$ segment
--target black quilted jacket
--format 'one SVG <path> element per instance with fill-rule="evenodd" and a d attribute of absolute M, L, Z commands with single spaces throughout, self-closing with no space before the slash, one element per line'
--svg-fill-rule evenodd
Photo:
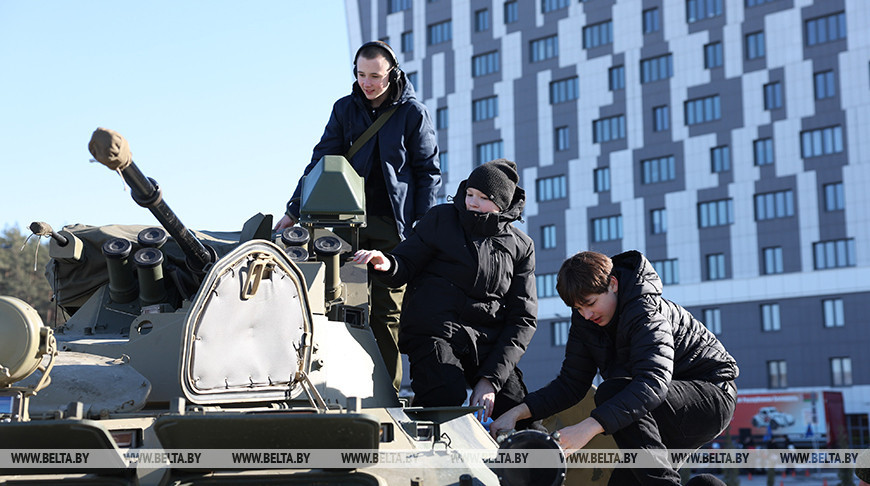
<path fill-rule="evenodd" d="M 587 392 L 598 369 L 603 378 L 629 377 L 633 380 L 626 388 L 590 413 L 609 435 L 635 421 L 660 405 L 666 397 L 671 380 L 702 380 L 716 383 L 735 379 L 739 372 L 735 361 L 711 331 L 682 307 L 661 297 L 662 284 L 651 263 L 638 251 L 629 251 L 613 257 L 614 273 L 619 283 L 617 310 L 611 323 L 603 328 L 587 320 L 574 310 L 565 356 L 559 376 L 543 388 L 527 396 L 525 400 L 535 418 L 547 417 L 579 402 Z"/>
<path fill-rule="evenodd" d="M 374 273 L 391 286 L 408 284 L 403 300 L 400 327 L 399 348 L 407 354 L 404 344 L 410 336 L 435 336 L 450 340 L 454 333 L 464 332 L 487 350 L 486 356 L 481 356 L 476 380 L 485 376 L 499 390 L 524 353 L 536 329 L 537 298 L 536 294 L 534 245 L 530 237 L 510 224 L 521 216 L 525 198 L 523 189 L 517 188 L 511 205 L 504 212 L 485 214 L 465 210 L 465 181 L 459 184 L 453 203 L 435 206 L 420 220 L 409 237 L 386 256 L 393 262 L 390 271 Z"/>

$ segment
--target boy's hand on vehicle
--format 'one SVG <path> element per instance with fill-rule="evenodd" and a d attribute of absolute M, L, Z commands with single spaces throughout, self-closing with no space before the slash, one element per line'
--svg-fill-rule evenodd
<path fill-rule="evenodd" d="M 375 270 L 382 271 L 388 271 L 391 267 L 391 263 L 389 259 L 385 257 L 383 253 L 377 250 L 367 250 L 361 249 L 355 253 L 352 260 L 356 263 L 365 264 L 371 264 Z"/>
<path fill-rule="evenodd" d="M 513 410 L 501 415 L 498 419 L 494 420 L 489 426 L 490 435 L 498 441 L 500 433 L 513 430 L 516 426 L 516 419 L 515 414 L 511 413 Z"/>
<path fill-rule="evenodd" d="M 487 378 L 481 378 L 475 386 L 469 399 L 469 406 L 482 406 L 483 410 L 478 413 L 478 419 L 482 422 L 486 421 L 491 415 L 493 410 L 495 398 L 495 388 Z"/>
<path fill-rule="evenodd" d="M 489 430 L 491 435 L 494 439 L 498 440 L 500 435 L 507 433 L 514 429 L 515 429 L 517 421 L 523 419 L 532 417 L 530 411 L 525 403 L 521 403 L 507 411 L 490 424 Z"/>
<path fill-rule="evenodd" d="M 599 434 L 603 433 L 604 429 L 596 419 L 592 417 L 588 417 L 579 423 L 559 430 L 559 441 L 560 445 L 566 454 L 570 454 L 586 446 L 590 440 Z"/>
<path fill-rule="evenodd" d="M 293 226 L 297 223 L 296 219 L 286 214 L 285 213 L 279 221 L 278 221 L 273 229 L 273 231 L 277 232 L 282 230 Z"/>

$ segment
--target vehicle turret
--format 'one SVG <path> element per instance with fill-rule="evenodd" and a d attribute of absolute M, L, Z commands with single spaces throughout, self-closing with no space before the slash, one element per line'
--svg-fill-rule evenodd
<path fill-rule="evenodd" d="M 97 129 L 88 147 L 98 162 L 122 174 L 136 203 L 148 208 L 161 225 L 70 225 L 56 232 L 45 222 L 31 224 L 33 233 L 51 238 L 46 274 L 58 305 L 70 318 L 51 332 L 25 303 L 0 297 L 0 335 L 0 380 L 0 449 L 93 451 L 101 462 L 88 469 L 71 465 L 50 472 L 47 479 L 102 483 L 110 478 L 122 484 L 320 483 L 363 484 L 499 484 L 499 474 L 484 463 L 482 454 L 498 452 L 498 445 L 473 415 L 477 407 L 415 408 L 397 397 L 368 323 L 367 269 L 348 258 L 358 245 L 339 238 L 331 229 L 342 226 L 355 232 L 366 224 L 363 182 L 343 156 L 325 156 L 303 181 L 300 225 L 272 235 L 272 217 L 257 213 L 236 232 L 190 231 L 167 205 L 156 182 L 145 176 L 133 162 L 128 142 L 116 131 Z M 237 463 L 216 454 L 232 450 L 246 452 L 320 451 L 329 459 L 324 463 Z M 206 452 L 207 459 L 192 465 L 139 463 L 146 453 L 169 451 Z M 47 478 L 43 469 L 0 469 L 0 483 L 8 473 L 21 483 L 42 484 Z M 419 464 L 418 469 L 378 464 L 379 454 L 390 452 Z M 370 454 L 345 464 L 335 452 L 351 449 Z"/>

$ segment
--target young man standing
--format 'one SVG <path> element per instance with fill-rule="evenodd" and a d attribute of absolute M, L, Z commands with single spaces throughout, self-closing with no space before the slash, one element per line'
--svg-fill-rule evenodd
<path fill-rule="evenodd" d="M 417 100 L 414 89 L 401 69 L 393 51 L 385 42 L 374 41 L 361 45 L 354 58 L 354 74 L 356 78 L 351 94 L 340 99 L 335 103 L 320 142 L 314 148 L 312 158 L 303 175 L 307 175 L 324 155 L 345 155 L 357 139 L 381 116 L 390 116 L 374 136 L 358 149 L 349 162 L 365 180 L 367 226 L 360 231 L 360 247 L 390 251 L 410 233 L 412 227 L 435 203 L 441 180 L 436 137 L 430 114 L 424 104 Z M 401 360 L 397 346 L 399 317 L 404 287 L 392 288 L 373 280 L 370 284 L 371 317 L 370 322 L 380 351 L 397 391 L 401 383 Z M 300 219 L 301 179 L 286 207 L 285 214 L 275 227 L 276 232 L 292 226 Z"/>
<path fill-rule="evenodd" d="M 712 332 L 682 307 L 662 297 L 662 284 L 651 263 L 638 251 L 629 251 L 610 258 L 600 253 L 587 251 L 576 254 L 564 262 L 558 274 L 557 290 L 561 298 L 573 311 L 565 358 L 559 376 L 543 388 L 528 395 L 522 403 L 491 424 L 490 431 L 495 436 L 502 430 L 510 430 L 518 419 L 547 417 L 578 403 L 588 391 L 597 372 L 604 378 L 595 395 L 596 407 L 587 419 L 559 431 L 563 449 L 574 450 L 584 447 L 594 436 L 603 433 L 611 435 L 620 449 L 644 449 L 654 454 L 668 449 L 695 449 L 715 438 L 730 423 L 736 404 L 736 388 L 733 381 L 738 375 L 737 364 Z M 663 460 L 656 469 L 616 468 L 611 477 L 609 485 L 681 484 L 678 472 Z"/>

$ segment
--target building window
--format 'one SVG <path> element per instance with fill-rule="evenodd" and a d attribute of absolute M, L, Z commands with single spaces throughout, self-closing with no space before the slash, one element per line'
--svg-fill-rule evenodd
<path fill-rule="evenodd" d="M 569 0 L 541 0 L 541 9 L 542 13 L 546 13 L 560 9 L 567 8 L 569 4 Z"/>
<path fill-rule="evenodd" d="M 787 369 L 785 360 L 767 361 L 768 373 L 768 387 L 774 389 L 787 387 Z"/>
<path fill-rule="evenodd" d="M 505 2 L 504 7 L 504 20 L 505 24 L 514 23 L 518 21 L 518 1 L 511 1 Z"/>
<path fill-rule="evenodd" d="M 846 38 L 846 21 L 844 12 L 840 12 L 822 17 L 811 19 L 806 21 L 806 45 L 811 46 L 834 41 Z"/>
<path fill-rule="evenodd" d="M 730 170 L 730 148 L 727 146 L 719 146 L 711 149 L 711 169 L 713 173 L 725 172 Z"/>
<path fill-rule="evenodd" d="M 764 138 L 753 141 L 754 153 L 754 162 L 756 166 L 768 165 L 774 163 L 774 158 L 773 143 L 771 138 Z"/>
<path fill-rule="evenodd" d="M 557 295 L 556 286 L 557 274 L 553 273 L 548 274 L 536 274 L 536 285 L 538 298 L 542 298 L 553 297 Z"/>
<path fill-rule="evenodd" d="M 475 122 L 494 118 L 498 116 L 498 96 L 491 96 L 473 101 L 472 104 L 472 121 Z"/>
<path fill-rule="evenodd" d="M 669 107 L 668 105 L 653 107 L 653 130 L 657 132 L 669 130 Z"/>
<path fill-rule="evenodd" d="M 853 384 L 852 377 L 852 369 L 851 358 L 847 357 L 830 358 L 832 379 L 832 386 L 850 386 Z"/>
<path fill-rule="evenodd" d="M 745 49 L 746 59 L 751 60 L 761 58 L 765 56 L 765 49 L 764 32 L 754 32 L 756 33 L 747 34 L 745 40 L 746 40 Z"/>
<path fill-rule="evenodd" d="M 782 247 L 770 247 L 763 249 L 763 274 L 768 275 L 784 273 L 783 266 Z"/>
<path fill-rule="evenodd" d="M 762 194 L 755 195 L 755 213 L 756 221 L 784 218 L 794 216 L 794 201 L 793 190 L 787 190 L 779 191 Z"/>
<path fill-rule="evenodd" d="M 416 95 L 422 97 L 422 87 L 417 84 L 418 78 L 418 72 L 408 72 L 407 75 L 408 82 L 415 88 Z"/>
<path fill-rule="evenodd" d="M 591 25 L 583 28 L 583 47 L 588 49 L 591 48 L 598 47 L 612 43 L 612 21 L 607 21 Z"/>
<path fill-rule="evenodd" d="M 721 313 L 719 308 L 712 308 L 703 310 L 704 322 L 705 326 L 712 332 L 717 335 L 721 334 Z"/>
<path fill-rule="evenodd" d="M 593 142 L 596 143 L 606 142 L 625 138 L 626 134 L 625 119 L 625 115 L 619 115 L 611 117 L 593 120 Z"/>
<path fill-rule="evenodd" d="M 658 209 L 650 210 L 651 234 L 665 234 L 667 231 L 667 214 L 665 208 Z"/>
<path fill-rule="evenodd" d="M 653 58 L 641 60 L 640 66 L 641 68 L 641 83 L 647 83 L 669 78 L 673 76 L 673 65 L 671 53 L 666 55 L 658 56 Z"/>
<path fill-rule="evenodd" d="M 779 0 L 746 0 L 746 3 L 745 3 L 747 7 L 751 7 L 773 2 Z"/>
<path fill-rule="evenodd" d="M 825 211 L 833 211 L 844 210 L 845 205 L 843 184 L 842 182 L 838 182 L 824 185 L 825 201 Z"/>
<path fill-rule="evenodd" d="M 815 99 L 818 100 L 834 97 L 836 94 L 836 84 L 834 78 L 834 72 L 830 70 L 828 71 L 820 72 L 814 74 L 815 95 Z"/>
<path fill-rule="evenodd" d="M 850 267 L 856 265 L 855 249 L 855 243 L 854 239 L 841 239 L 827 241 L 817 242 L 813 244 L 814 256 L 814 265 L 816 270 L 832 268 Z"/>
<path fill-rule="evenodd" d="M 838 327 L 842 327 L 845 325 L 844 312 L 844 304 L 842 298 L 837 298 L 833 299 L 826 299 L 822 300 L 824 321 L 824 327 L 829 328 Z"/>
<path fill-rule="evenodd" d="M 412 0 L 389 0 L 388 7 L 388 13 L 393 13 L 405 10 L 410 9 L 412 5 Z"/>
<path fill-rule="evenodd" d="M 557 229 L 556 225 L 546 225 L 541 227 L 542 249 L 551 249 L 556 248 L 557 244 Z"/>
<path fill-rule="evenodd" d="M 565 175 L 560 175 L 558 176 L 550 177 L 538 179 L 536 182 L 536 201 L 540 202 L 545 201 L 560 199 L 567 197 L 567 189 L 566 185 L 567 179 Z"/>
<path fill-rule="evenodd" d="M 857 448 L 868 448 L 868 444 L 870 444 L 870 427 L 867 413 L 858 413 L 856 414 L 846 414 L 848 432 L 850 439 L 850 446 Z"/>
<path fill-rule="evenodd" d="M 472 58 L 472 77 L 478 77 L 498 72 L 500 69 L 500 58 L 498 50 L 474 56 Z"/>
<path fill-rule="evenodd" d="M 579 82 L 578 77 L 574 77 L 566 79 L 550 82 L 550 103 L 555 104 L 568 101 L 575 100 L 579 97 Z"/>
<path fill-rule="evenodd" d="M 569 332 L 570 328 L 570 321 L 557 321 L 551 323 L 552 335 L 552 346 L 565 346 L 568 341 Z"/>
<path fill-rule="evenodd" d="M 725 255 L 721 253 L 711 254 L 706 256 L 707 276 L 709 280 L 720 280 L 726 278 Z"/>
<path fill-rule="evenodd" d="M 610 170 L 608 166 L 603 168 L 597 169 L 594 170 L 594 192 L 598 193 L 608 191 L 610 190 Z"/>
<path fill-rule="evenodd" d="M 557 57 L 559 53 L 558 46 L 558 35 L 554 35 L 543 38 L 530 41 L 530 62 L 537 62 Z"/>
<path fill-rule="evenodd" d="M 489 142 L 476 145 L 477 165 L 480 165 L 489 161 L 504 157 L 503 156 L 503 141 L 501 140 Z"/>
<path fill-rule="evenodd" d="M 733 223 L 733 204 L 731 199 L 725 199 L 714 201 L 706 202 L 698 204 L 699 214 L 699 227 L 703 228 L 728 225 Z"/>
<path fill-rule="evenodd" d="M 705 68 L 709 69 L 723 66 L 723 48 L 721 42 L 714 42 L 704 46 L 704 60 Z"/>
<path fill-rule="evenodd" d="M 452 38 L 452 21 L 448 20 L 434 24 L 428 26 L 428 45 L 435 45 L 450 41 Z"/>
<path fill-rule="evenodd" d="M 609 87 L 610 91 L 621 90 L 625 88 L 625 73 L 624 66 L 620 65 L 609 69 Z"/>
<path fill-rule="evenodd" d="M 401 34 L 401 52 L 405 53 L 409 52 L 413 52 L 414 48 L 414 40 L 413 31 L 408 31 Z"/>
<path fill-rule="evenodd" d="M 764 85 L 764 106 L 766 110 L 770 110 L 782 108 L 783 104 L 782 91 L 782 84 L 779 82 L 775 82 Z"/>
<path fill-rule="evenodd" d="M 678 259 L 669 259 L 665 260 L 650 261 L 662 281 L 662 283 L 666 285 L 673 284 L 679 284 L 679 276 Z"/>
<path fill-rule="evenodd" d="M 675 161 L 673 156 L 660 157 L 660 158 L 641 160 L 642 184 L 649 184 L 667 181 L 676 179 L 675 168 Z"/>
<path fill-rule="evenodd" d="M 570 131 L 568 126 L 564 126 L 562 127 L 557 127 L 555 131 L 555 147 L 556 151 L 562 151 L 570 149 Z"/>
<path fill-rule="evenodd" d="M 442 176 L 447 175 L 449 172 L 448 152 L 444 151 L 439 153 L 439 159 L 440 169 Z"/>
<path fill-rule="evenodd" d="M 702 20 L 723 15 L 723 0 L 687 0 L 687 23 L 693 23 Z"/>
<path fill-rule="evenodd" d="M 658 8 L 652 8 L 643 11 L 643 33 L 648 34 L 659 31 L 661 27 L 660 22 L 660 13 Z"/>
<path fill-rule="evenodd" d="M 802 157 L 806 158 L 843 152 L 843 146 L 842 127 L 838 125 L 836 126 L 823 128 L 801 132 L 802 152 Z"/>
<path fill-rule="evenodd" d="M 765 332 L 779 331 L 781 329 L 779 304 L 763 304 L 761 307 L 762 329 Z"/>
<path fill-rule="evenodd" d="M 474 16 L 475 20 L 475 32 L 483 32 L 489 30 L 490 26 L 490 14 L 488 9 L 482 9 L 475 12 Z"/>
<path fill-rule="evenodd" d="M 593 232 L 593 241 L 596 242 L 609 241 L 621 239 L 623 235 L 622 226 L 622 215 L 616 215 L 614 216 L 599 218 L 595 218 L 592 220 Z"/>
<path fill-rule="evenodd" d="M 449 112 L 447 107 L 443 107 L 436 110 L 436 129 L 441 130 L 447 129 L 449 125 L 448 119 Z"/>
<path fill-rule="evenodd" d="M 693 125 L 717 120 L 721 119 L 721 113 L 720 98 L 718 94 L 711 96 L 689 100 L 685 102 L 685 113 L 686 125 Z"/>

